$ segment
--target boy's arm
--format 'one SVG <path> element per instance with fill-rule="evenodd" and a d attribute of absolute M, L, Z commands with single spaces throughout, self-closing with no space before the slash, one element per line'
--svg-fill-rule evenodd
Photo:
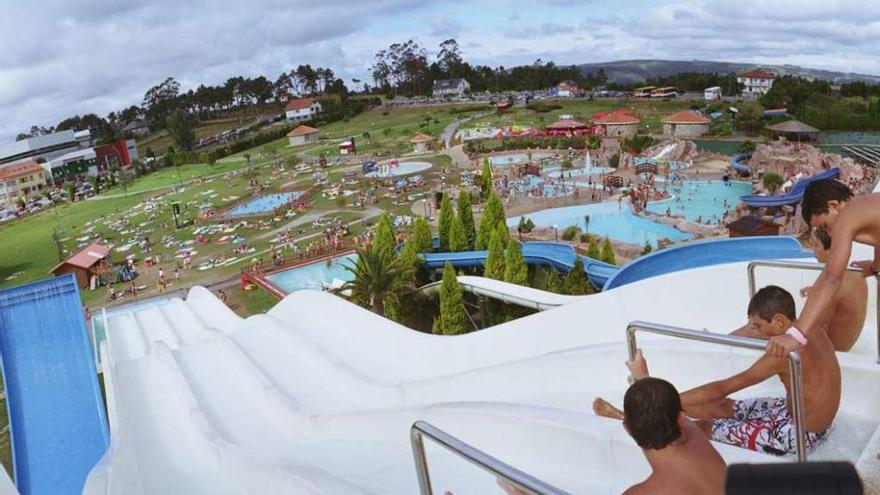
<path fill-rule="evenodd" d="M 773 357 L 765 354 L 748 369 L 726 379 L 708 383 L 680 394 L 683 409 L 684 408 L 717 401 L 725 398 L 731 394 L 748 387 L 759 383 L 779 373 L 785 366 L 785 360 Z"/>
<path fill-rule="evenodd" d="M 828 259 L 822 272 L 810 290 L 810 294 L 800 315 L 794 324 L 804 335 L 808 340 L 813 332 L 824 331 L 819 326 L 822 320 L 822 314 L 831 311 L 836 295 L 839 291 L 845 274 L 851 253 L 853 240 L 854 220 L 839 218 L 839 222 L 849 222 L 838 226 L 832 235 L 834 241 L 831 247 Z M 802 345 L 790 335 L 773 336 L 768 340 L 767 353 L 778 358 L 786 357 L 788 353 L 799 349 Z"/>

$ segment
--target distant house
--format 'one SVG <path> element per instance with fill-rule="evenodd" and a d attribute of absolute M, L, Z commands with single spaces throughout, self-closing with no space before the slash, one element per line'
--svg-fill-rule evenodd
<path fill-rule="evenodd" d="M 579 88 L 575 82 L 571 81 L 564 81 L 555 86 L 554 91 L 550 92 L 556 96 L 566 98 L 574 97 L 579 93 Z"/>
<path fill-rule="evenodd" d="M 771 88 L 776 77 L 774 73 L 758 69 L 754 69 L 737 75 L 737 82 L 744 85 L 743 95 L 747 97 L 758 97 L 767 93 Z"/>
<path fill-rule="evenodd" d="M 144 136 L 150 133 L 150 129 L 148 125 L 141 119 L 136 119 L 127 124 L 122 130 L 123 134 L 129 134 L 140 137 L 140 136 Z"/>
<path fill-rule="evenodd" d="M 698 137 L 708 133 L 709 127 L 710 119 L 698 111 L 684 110 L 668 116 L 662 120 L 663 128 L 663 134 L 668 137 Z"/>
<path fill-rule="evenodd" d="M 417 133 L 410 141 L 411 145 L 412 143 L 414 153 L 425 153 L 430 151 L 431 144 L 435 140 L 430 136 L 421 133 Z"/>
<path fill-rule="evenodd" d="M 102 272 L 109 268 L 110 256 L 110 249 L 103 245 L 92 243 L 56 266 L 49 272 L 57 276 L 69 273 L 73 273 L 80 288 L 84 288 L 89 287 L 92 282 L 92 277 L 99 277 Z"/>
<path fill-rule="evenodd" d="M 300 125 L 287 134 L 290 146 L 298 146 L 317 141 L 319 138 L 319 130 L 315 128 L 305 125 Z"/>
<path fill-rule="evenodd" d="M 593 125 L 601 129 L 606 137 L 615 137 L 630 138 L 636 135 L 640 123 L 640 119 L 630 115 L 623 111 L 617 111 L 602 115 L 593 119 Z"/>
<path fill-rule="evenodd" d="M 13 164 L 0 166 L 0 210 L 11 210 L 16 208 L 16 203 L 19 198 L 27 201 L 39 198 L 47 183 L 47 174 L 44 168 L 34 161 L 26 161 Z"/>
<path fill-rule="evenodd" d="M 290 121 L 301 122 L 315 119 L 322 111 L 322 107 L 319 101 L 313 98 L 301 98 L 297 99 L 289 100 L 285 108 L 285 113 L 286 119 Z"/>
<path fill-rule="evenodd" d="M 456 78 L 454 79 L 444 79 L 434 81 L 432 91 L 433 96 L 438 97 L 453 97 L 462 98 L 470 89 L 470 84 L 464 78 Z"/>
<path fill-rule="evenodd" d="M 561 119 L 551 124 L 546 126 L 546 130 L 565 131 L 572 131 L 581 129 L 585 129 L 589 127 L 586 123 L 571 119 L 564 118 L 566 119 Z"/>

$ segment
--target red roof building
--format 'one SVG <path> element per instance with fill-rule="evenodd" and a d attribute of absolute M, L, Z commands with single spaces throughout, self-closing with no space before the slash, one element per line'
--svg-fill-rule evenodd
<path fill-rule="evenodd" d="M 302 136 L 321 132 L 316 128 L 305 125 L 300 125 L 291 131 L 286 135 L 289 137 Z"/>
<path fill-rule="evenodd" d="M 297 99 L 293 99 L 288 101 L 285 108 L 285 115 L 287 120 L 300 121 L 306 121 L 314 119 L 322 110 L 321 103 L 313 98 L 301 98 Z"/>
<path fill-rule="evenodd" d="M 50 272 L 56 276 L 58 276 L 68 273 L 73 273 L 80 288 L 88 287 L 92 276 L 97 276 L 105 269 L 109 266 L 110 250 L 108 247 L 98 244 L 92 243 L 87 246 L 53 268 Z"/>
<path fill-rule="evenodd" d="M 594 126 L 598 127 L 603 135 L 607 137 L 616 137 L 631 138 L 637 134 L 640 121 L 638 117 L 631 116 L 622 110 L 618 110 L 608 113 L 602 113 L 596 114 L 592 120 Z"/>
<path fill-rule="evenodd" d="M 683 110 L 666 117 L 661 121 L 665 124 L 708 124 L 711 120 L 700 112 L 688 110 Z"/>
<path fill-rule="evenodd" d="M 739 78 L 764 79 L 775 79 L 776 75 L 772 72 L 758 69 L 754 69 L 745 72 L 738 75 Z"/>
<path fill-rule="evenodd" d="M 701 136 L 708 133 L 711 120 L 700 112 L 688 110 L 684 110 L 668 116 L 662 120 L 664 135 L 674 138 L 692 138 Z"/>
<path fill-rule="evenodd" d="M 44 173 L 45 169 L 39 164 L 34 161 L 29 161 L 22 163 L 18 163 L 0 168 L 0 181 L 4 181 L 16 179 L 39 173 Z"/>

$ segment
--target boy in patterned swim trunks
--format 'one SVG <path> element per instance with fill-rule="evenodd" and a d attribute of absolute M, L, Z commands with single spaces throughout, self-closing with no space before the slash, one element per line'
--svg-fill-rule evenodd
<path fill-rule="evenodd" d="M 796 432 L 791 413 L 791 381 L 788 359 L 764 354 L 747 370 L 726 379 L 709 383 L 681 394 L 681 400 L 685 413 L 690 417 L 701 420 L 699 424 L 713 440 L 761 452 L 779 455 L 796 453 Z M 815 332 L 799 351 L 802 364 L 803 402 L 808 449 L 812 449 L 826 437 L 839 407 L 841 388 L 840 368 L 831 342 L 825 332 Z M 748 315 L 751 328 L 765 338 L 785 334 L 795 319 L 795 305 L 792 295 L 778 286 L 767 286 L 758 291 L 749 303 Z M 778 375 L 786 389 L 786 397 L 778 397 L 737 400 L 729 399 L 729 395 L 768 379 L 774 375 Z"/>

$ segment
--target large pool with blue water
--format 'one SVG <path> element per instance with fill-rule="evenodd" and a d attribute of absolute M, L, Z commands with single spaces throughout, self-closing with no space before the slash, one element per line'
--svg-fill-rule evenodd
<path fill-rule="evenodd" d="M 356 253 L 344 256 L 337 257 L 327 261 L 322 261 L 270 274 L 265 277 L 273 284 L 286 293 L 290 293 L 299 290 L 307 289 L 320 290 L 325 286 L 337 281 L 347 282 L 354 279 L 354 274 L 345 267 L 352 267 L 357 259 Z"/>
<path fill-rule="evenodd" d="M 659 239 L 667 239 L 675 242 L 690 239 L 691 235 L 671 227 L 647 220 L 633 214 L 628 203 L 605 202 L 600 203 L 548 209 L 528 214 L 524 216 L 532 220 L 537 227 L 556 227 L 560 232 L 569 226 L 577 226 L 583 231 L 600 236 L 631 244 L 643 245 L 646 241 L 655 247 Z M 509 228 L 515 229 L 521 217 L 514 217 L 507 220 Z M 585 215 L 589 215 L 589 223 L 585 223 Z"/>
<path fill-rule="evenodd" d="M 243 216 L 266 214 L 270 213 L 294 199 L 298 199 L 303 194 L 300 192 L 285 192 L 260 196 L 246 201 L 233 207 L 222 214 L 222 218 L 231 218 Z"/>
<path fill-rule="evenodd" d="M 514 153 L 516 154 L 499 155 L 489 156 L 488 159 L 491 166 L 496 167 L 503 167 L 515 164 L 522 164 L 528 162 L 528 155 L 524 153 Z"/>
<path fill-rule="evenodd" d="M 733 181 L 726 183 L 722 181 L 686 181 L 681 185 L 671 186 L 669 190 L 673 197 L 665 200 L 649 203 L 648 210 L 662 215 L 668 211 L 673 215 L 681 215 L 692 221 L 697 221 L 717 223 L 723 216 L 725 211 L 733 212 L 739 201 L 740 196 L 752 193 L 751 184 L 745 182 Z"/>

